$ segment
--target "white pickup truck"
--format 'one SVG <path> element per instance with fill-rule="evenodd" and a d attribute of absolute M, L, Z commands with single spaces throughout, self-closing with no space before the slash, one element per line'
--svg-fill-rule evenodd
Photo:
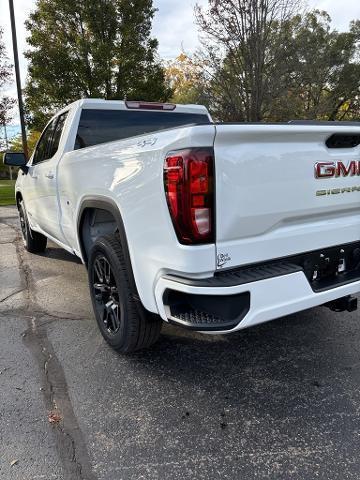
<path fill-rule="evenodd" d="M 228 333 L 312 307 L 325 304 L 336 311 L 357 309 L 357 300 L 351 295 L 360 291 L 360 125 L 331 122 L 290 122 L 286 124 L 215 124 L 203 106 L 162 104 L 84 99 L 65 107 L 47 125 L 29 162 L 22 154 L 5 153 L 5 164 L 20 166 L 16 189 L 16 199 L 26 248 L 31 252 L 44 252 L 48 238 L 79 257 L 87 267 L 94 311 L 101 333 L 109 344 L 120 352 L 127 353 L 150 345 L 158 338 L 163 321 L 208 333 Z"/>

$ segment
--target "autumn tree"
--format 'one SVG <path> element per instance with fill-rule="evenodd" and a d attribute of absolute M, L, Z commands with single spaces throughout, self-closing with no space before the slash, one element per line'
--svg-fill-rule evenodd
<path fill-rule="evenodd" d="M 95 2 L 88 0 L 37 0 L 35 9 L 25 24 L 29 33 L 28 42 L 31 48 L 25 53 L 29 63 L 29 71 L 26 89 L 26 101 L 32 124 L 38 127 L 42 127 L 46 119 L 57 109 L 74 100 L 84 97 L 98 97 L 109 99 L 135 98 L 157 101 L 167 100 L 171 92 L 166 86 L 163 69 L 157 57 L 157 40 L 151 37 L 152 20 L 155 12 L 151 0 L 99 0 Z"/>
<path fill-rule="evenodd" d="M 30 157 L 35 148 L 36 145 L 42 133 L 35 130 L 31 130 L 28 134 L 27 137 L 27 141 L 29 157 Z M 12 139 L 10 143 L 10 147 L 11 151 L 19 152 L 23 152 L 23 148 L 21 135 L 19 135 Z"/>
<path fill-rule="evenodd" d="M 4 43 L 2 40 L 3 31 L 0 27 L 0 125 L 4 128 L 9 122 L 12 118 L 12 109 L 15 103 L 13 99 L 4 93 L 4 86 L 10 81 L 12 74 L 12 67 L 8 59 Z"/>
<path fill-rule="evenodd" d="M 207 96 L 206 80 L 203 73 L 204 69 L 204 66 L 198 58 L 189 55 L 182 51 L 174 60 L 167 62 L 165 70 L 165 77 L 169 84 L 173 92 L 172 96 L 170 100 L 174 103 L 185 104 L 208 104 L 209 100 Z"/>

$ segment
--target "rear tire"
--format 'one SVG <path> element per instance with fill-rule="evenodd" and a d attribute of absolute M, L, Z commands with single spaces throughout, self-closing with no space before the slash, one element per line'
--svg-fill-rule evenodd
<path fill-rule="evenodd" d="M 47 244 L 47 237 L 31 229 L 28 221 L 25 207 L 23 201 L 21 201 L 18 206 L 19 216 L 22 235 L 25 248 L 31 253 L 42 253 L 45 251 Z"/>
<path fill-rule="evenodd" d="M 119 235 L 115 234 L 99 237 L 91 248 L 88 263 L 88 272 L 90 292 L 95 316 L 101 333 L 106 341 L 112 348 L 121 353 L 130 353 L 151 346 L 159 338 L 162 322 L 159 316 L 145 310 L 137 296 L 136 288 L 131 269 L 127 264 Z"/>

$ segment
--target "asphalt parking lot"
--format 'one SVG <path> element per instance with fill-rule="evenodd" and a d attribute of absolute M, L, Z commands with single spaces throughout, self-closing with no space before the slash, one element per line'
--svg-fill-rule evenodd
<path fill-rule="evenodd" d="M 23 250 L 15 208 L 0 206 L 0 478 L 6 480 L 62 479 L 66 480 L 177 479 L 360 479 L 360 312 L 336 314 L 324 308 L 310 310 L 229 336 L 210 337 L 166 327 L 158 343 L 150 350 L 128 357 L 119 356 L 106 345 L 98 332 L 91 309 L 85 269 L 76 259 L 52 244 L 44 256 L 32 256 Z"/>

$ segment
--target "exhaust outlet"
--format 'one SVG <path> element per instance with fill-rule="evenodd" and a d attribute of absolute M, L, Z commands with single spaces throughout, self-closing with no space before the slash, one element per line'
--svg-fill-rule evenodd
<path fill-rule="evenodd" d="M 325 304 L 323 305 L 327 307 L 331 310 L 337 312 L 341 312 L 345 311 L 352 312 L 356 310 L 357 310 L 358 304 L 358 299 L 355 297 L 350 296 L 346 296 Z"/>

